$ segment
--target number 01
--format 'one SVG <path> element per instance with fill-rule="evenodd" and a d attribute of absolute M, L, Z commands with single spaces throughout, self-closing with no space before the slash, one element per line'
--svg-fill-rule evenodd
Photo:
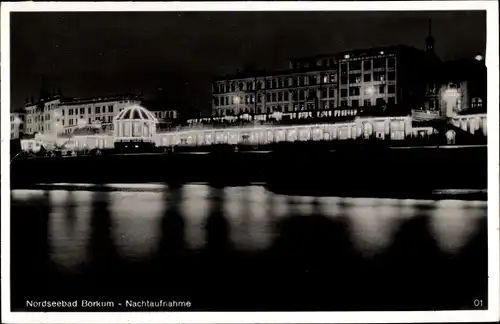
<path fill-rule="evenodd" d="M 474 302 L 474 306 L 477 307 L 482 307 L 483 305 L 483 301 L 481 300 L 475 299 Z"/>

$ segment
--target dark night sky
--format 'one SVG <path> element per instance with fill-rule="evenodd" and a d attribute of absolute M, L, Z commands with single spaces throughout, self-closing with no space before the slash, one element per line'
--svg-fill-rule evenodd
<path fill-rule="evenodd" d="M 436 39 L 436 51 L 441 58 L 447 60 L 474 56 L 478 52 L 484 53 L 486 44 L 486 12 L 455 11 L 450 12 L 225 12 L 95 13 L 13 13 L 11 17 L 11 63 L 12 109 L 19 109 L 29 95 L 38 96 L 43 75 L 50 88 L 60 88 L 64 96 L 78 97 L 124 93 L 130 90 L 143 93 L 148 98 L 156 97 L 159 89 L 163 89 L 163 95 L 168 98 L 167 109 L 186 111 L 190 107 L 200 110 L 210 108 L 211 78 L 221 74 L 232 73 L 248 64 L 267 69 L 287 68 L 287 58 L 337 52 L 350 49 L 405 44 L 424 49 L 428 18 L 433 20 L 433 35 Z"/>

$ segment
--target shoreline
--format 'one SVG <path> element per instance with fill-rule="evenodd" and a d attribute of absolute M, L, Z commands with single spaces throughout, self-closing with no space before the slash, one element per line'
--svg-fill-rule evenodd
<path fill-rule="evenodd" d="M 276 195 L 315 197 L 358 198 L 390 199 L 403 200 L 434 200 L 432 201 L 445 200 L 482 201 L 487 201 L 488 197 L 487 189 L 450 189 L 452 190 L 445 189 L 422 192 L 415 191 L 411 192 L 375 192 L 371 191 L 365 192 L 345 192 L 332 190 L 327 192 L 313 192 L 306 190 L 294 190 L 272 187 L 267 183 L 258 183 L 248 182 L 247 184 L 243 184 L 227 187 L 261 186 L 270 192 Z M 14 187 L 10 190 L 53 190 L 76 191 L 99 192 L 114 192 L 118 191 L 137 192 L 162 192 L 167 189 L 177 187 L 179 184 L 170 187 L 168 183 L 110 183 L 104 184 L 82 183 L 40 183 L 18 187 Z M 220 185 L 202 182 L 180 184 L 182 185 L 201 185 L 215 187 L 213 188 L 221 187 Z"/>
<path fill-rule="evenodd" d="M 221 152 L 206 154 L 151 154 L 82 156 L 64 158 L 20 159 L 11 164 L 11 188 L 28 188 L 34 185 L 44 183 L 68 183 L 72 184 L 85 183 L 103 184 L 112 183 L 163 183 L 173 187 L 188 183 L 208 183 L 215 187 L 238 186 L 253 183 L 263 183 L 273 192 L 288 194 L 331 196 L 430 196 L 436 190 L 487 190 L 487 147 L 466 147 L 454 149 L 419 148 L 409 149 L 352 149 L 329 151 L 305 150 L 287 150 L 266 153 L 254 152 Z"/>
<path fill-rule="evenodd" d="M 275 194 L 307 196 L 322 196 L 416 199 L 434 199 L 487 200 L 487 147 L 467 147 L 463 148 L 441 150 L 434 148 L 425 148 L 382 150 L 357 149 L 330 151 L 287 151 L 263 153 L 257 152 L 194 154 L 150 154 L 83 156 L 70 158 L 20 160 L 11 166 L 11 189 L 40 188 L 40 184 L 52 184 L 54 189 L 74 190 L 75 184 L 95 184 L 90 186 L 83 186 L 83 190 L 122 190 L 104 184 L 149 184 L 145 190 L 151 190 L 151 183 L 176 187 L 190 183 L 204 183 L 216 188 L 231 186 L 245 186 L 259 183 Z M 445 190 L 438 194 L 436 190 Z M 63 186 L 53 184 L 69 184 Z"/>

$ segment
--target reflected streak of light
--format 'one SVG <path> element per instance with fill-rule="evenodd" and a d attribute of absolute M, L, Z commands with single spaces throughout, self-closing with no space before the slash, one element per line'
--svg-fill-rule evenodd
<path fill-rule="evenodd" d="M 126 257 L 137 258 L 142 258 L 154 253 L 158 245 L 161 234 L 161 217 L 164 213 L 165 206 L 162 194 L 154 192 L 112 192 L 109 194 L 110 204 L 110 212 L 114 228 L 114 241 L 118 251 L 122 255 Z"/>
<path fill-rule="evenodd" d="M 198 184 L 187 184 L 182 187 L 182 199 L 202 198 L 206 198 L 210 196 L 210 188 L 208 185 Z"/>
<path fill-rule="evenodd" d="M 321 213 L 329 217 L 334 217 L 339 216 L 341 210 L 340 206 L 341 198 L 337 197 L 320 197 L 322 198 L 318 198 L 318 200 L 320 204 L 320 209 Z"/>
<path fill-rule="evenodd" d="M 249 193 L 248 198 L 251 202 L 261 203 L 265 201 L 267 196 L 269 195 L 269 192 L 262 186 L 249 186 L 247 192 Z"/>
<path fill-rule="evenodd" d="M 126 184 L 122 183 L 118 184 L 113 183 L 105 185 L 110 188 L 125 189 L 133 190 L 134 189 L 166 189 L 166 185 L 162 184 L 154 183 L 132 183 Z"/>
<path fill-rule="evenodd" d="M 402 199 L 400 201 L 402 205 L 411 206 L 419 205 L 422 206 L 430 206 L 436 203 L 432 200 L 426 200 L 408 199 Z"/>
<path fill-rule="evenodd" d="M 400 207 L 398 213 L 399 214 L 398 216 L 403 219 L 408 219 L 416 216 L 420 213 L 419 212 L 418 208 L 408 205 L 404 205 Z"/>
<path fill-rule="evenodd" d="M 49 191 L 49 198 L 50 204 L 54 207 L 58 206 L 62 204 L 67 204 L 66 200 L 68 199 L 69 192 L 66 190 L 53 190 Z M 75 200 L 70 203 L 75 203 Z"/>
<path fill-rule="evenodd" d="M 436 205 L 439 208 L 460 208 L 464 206 L 465 204 L 465 202 L 464 201 L 456 200 L 441 200 L 437 202 Z"/>
<path fill-rule="evenodd" d="M 270 244 L 271 238 L 271 226 L 272 218 L 268 217 L 268 204 L 266 200 L 266 192 L 262 187 L 254 186 L 249 187 L 229 188 L 225 189 L 224 205 L 223 203 L 224 214 L 228 219 L 230 226 L 230 238 L 234 245 L 237 249 L 257 250 L 264 249 Z"/>
<path fill-rule="evenodd" d="M 380 203 L 380 199 L 374 198 L 356 198 L 346 197 L 344 200 L 344 202 L 350 205 L 359 206 L 372 206 L 379 205 Z"/>
<path fill-rule="evenodd" d="M 310 196 L 292 196 L 291 198 L 293 202 L 297 203 L 298 204 L 310 204 L 314 201 L 314 197 Z"/>
<path fill-rule="evenodd" d="M 303 216 L 311 215 L 313 212 L 314 211 L 313 204 L 309 203 L 300 203 L 294 206 L 294 210 L 300 215 L 305 215 Z"/>
<path fill-rule="evenodd" d="M 255 202 L 251 203 L 250 202 L 249 211 L 251 217 L 249 232 L 250 235 L 248 239 L 251 244 L 252 250 L 263 250 L 271 245 L 273 231 L 272 228 L 272 217 L 269 217 L 268 213 L 269 209 L 269 206 L 267 202 Z"/>
<path fill-rule="evenodd" d="M 87 249 L 86 248 L 90 235 L 91 199 L 91 193 L 86 191 L 80 191 L 72 192 L 70 203 L 74 209 L 74 219 L 68 219 L 67 201 L 70 197 L 66 191 L 52 191 L 50 197 L 50 202 L 53 207 L 49 217 L 49 238 L 51 249 L 51 259 L 57 265 L 65 269 L 72 271 L 76 271 L 86 260 Z"/>
<path fill-rule="evenodd" d="M 39 185 L 48 186 L 54 186 L 75 187 L 75 188 L 82 187 L 95 187 L 95 184 L 87 183 L 58 183 L 48 184 L 44 183 Z"/>
<path fill-rule="evenodd" d="M 486 208 L 488 203 L 487 201 L 469 201 L 467 204 L 468 207 L 479 207 Z"/>
<path fill-rule="evenodd" d="M 236 200 L 240 200 L 244 199 L 245 191 L 245 187 L 225 187 L 223 190 L 224 200 L 232 201 Z"/>
<path fill-rule="evenodd" d="M 209 194 L 209 187 L 205 185 L 198 185 L 197 187 L 183 188 L 184 192 L 183 197 L 180 203 L 180 214 L 185 218 L 185 231 L 187 244 L 190 249 L 201 249 L 206 243 L 206 234 L 204 230 L 204 225 L 210 212 L 210 201 L 206 198 Z M 191 193 L 195 193 L 195 195 L 191 195 Z"/>
<path fill-rule="evenodd" d="M 44 193 L 44 191 L 43 190 L 29 189 L 16 189 L 11 191 L 12 197 L 13 199 L 20 200 L 27 200 L 35 198 L 39 198 L 43 197 Z"/>
<path fill-rule="evenodd" d="M 273 216 L 278 217 L 282 217 L 287 216 L 290 211 L 290 207 L 288 203 L 288 199 L 286 196 L 278 195 L 273 195 L 271 203 L 272 205 L 271 211 Z"/>
<path fill-rule="evenodd" d="M 461 248 L 465 246 L 478 229 L 478 219 L 481 217 L 486 215 L 486 210 L 479 208 L 473 208 L 465 209 L 461 207 L 450 207 L 444 204 L 434 210 L 431 219 L 431 225 L 430 223 L 431 232 L 441 250 L 448 253 L 453 254 L 459 252 Z"/>
<path fill-rule="evenodd" d="M 223 215 L 227 218 L 229 225 L 230 231 L 229 236 L 231 241 L 234 245 L 238 247 L 246 245 L 246 238 L 244 225 L 244 208 L 243 204 L 246 203 L 243 199 L 243 193 L 244 195 L 243 187 L 235 187 L 231 188 L 225 188 L 224 192 L 223 207 Z"/>
<path fill-rule="evenodd" d="M 381 251 L 389 246 L 397 228 L 400 224 L 399 213 L 399 208 L 391 205 L 367 206 L 348 206 L 345 211 L 349 219 L 351 225 L 350 227 L 352 240 L 360 252 L 368 256 L 374 255 L 376 253 Z"/>

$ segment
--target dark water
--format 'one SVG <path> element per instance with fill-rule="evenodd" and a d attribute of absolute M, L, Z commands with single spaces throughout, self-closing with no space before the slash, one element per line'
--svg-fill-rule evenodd
<path fill-rule="evenodd" d="M 45 190 L 12 190 L 12 227 L 12 310 L 25 310 L 26 300 L 90 300 L 123 302 L 127 299 L 191 301 L 191 310 L 241 311 L 260 310 L 399 310 L 474 309 L 474 299 L 481 299 L 487 307 L 487 243 L 486 202 L 448 200 L 434 201 L 352 198 L 286 196 L 271 193 L 261 186 L 214 188 L 204 184 L 192 184 L 171 188 L 158 184 L 135 184 L 129 185 L 75 186 L 74 190 L 62 190 L 52 187 Z M 112 310 L 135 310 L 117 307 Z"/>

